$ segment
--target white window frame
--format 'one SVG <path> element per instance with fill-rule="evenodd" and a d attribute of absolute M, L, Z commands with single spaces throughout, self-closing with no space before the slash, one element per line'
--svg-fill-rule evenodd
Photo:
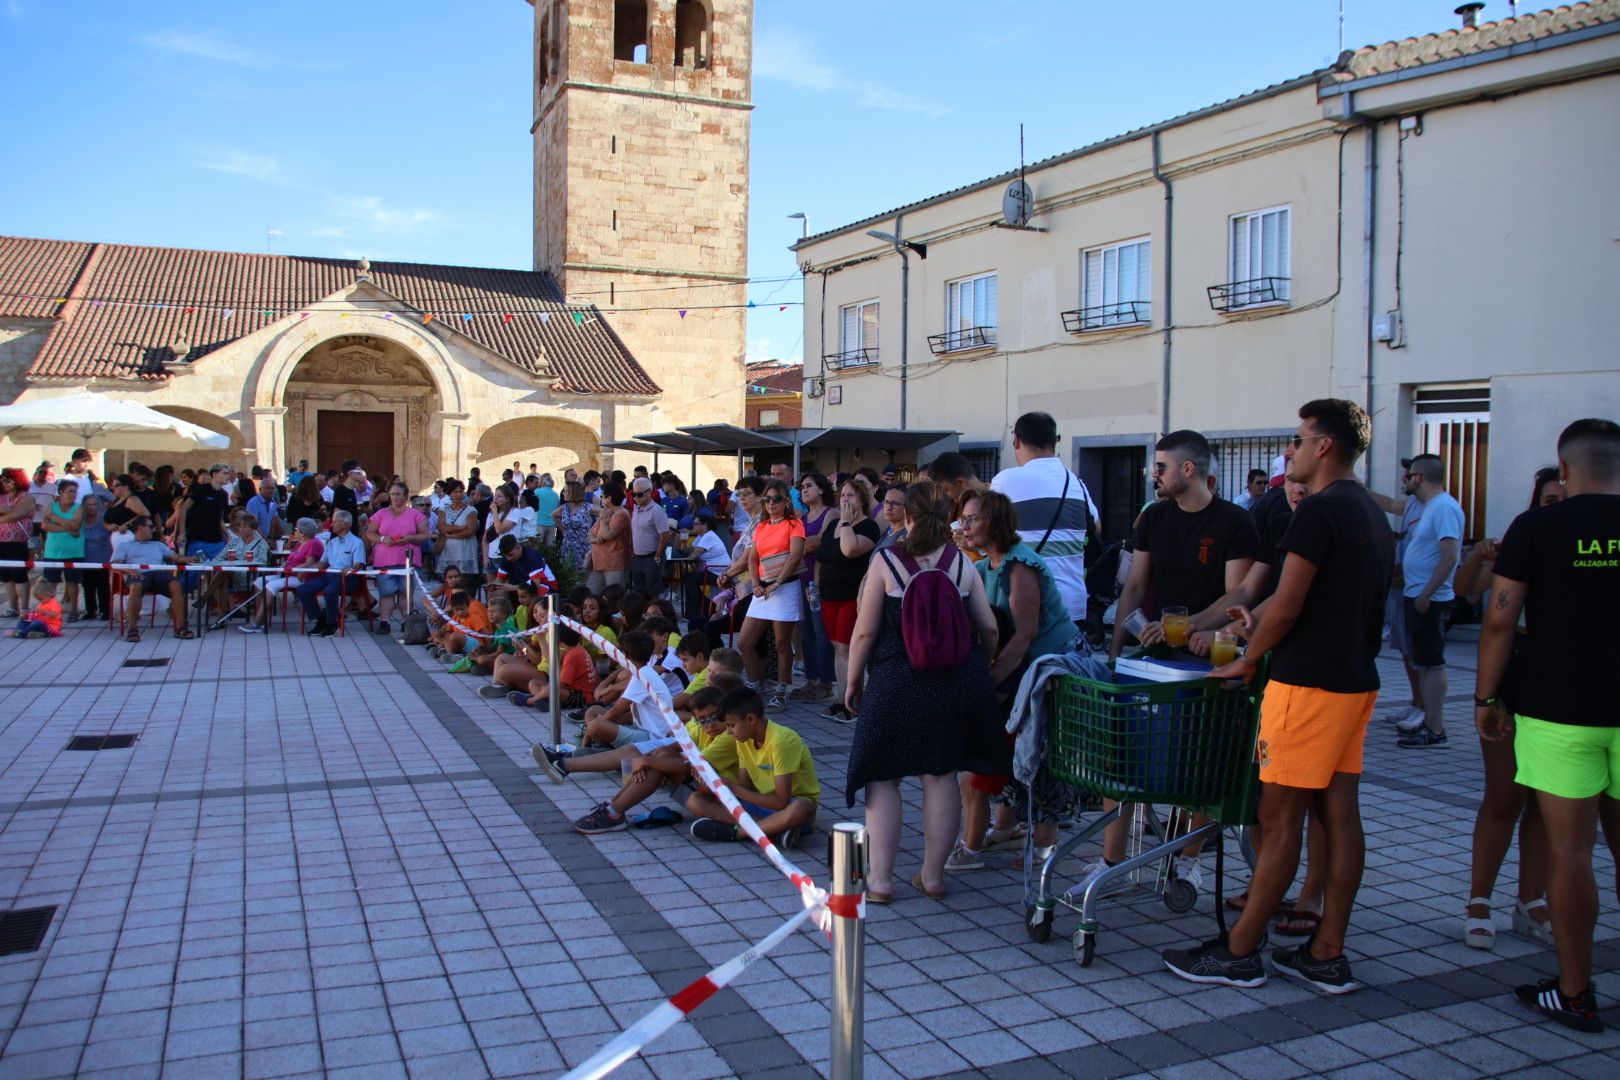
<path fill-rule="evenodd" d="M 1258 307 L 1287 305 L 1291 296 L 1291 233 L 1292 221 L 1291 204 L 1282 204 L 1230 215 L 1227 232 L 1228 240 L 1228 282 L 1233 283 L 1269 277 L 1280 279 L 1276 289 L 1276 299 L 1228 303 L 1227 311 L 1249 310 Z M 1266 266 L 1265 218 L 1272 215 L 1281 215 L 1282 227 L 1277 231 L 1272 266 Z M 1254 251 L 1252 223 L 1258 223 L 1261 244 L 1258 258 Z M 1248 234 L 1240 244 L 1238 229 L 1241 222 Z"/>
<path fill-rule="evenodd" d="M 780 408 L 761 408 L 758 415 L 760 427 L 772 427 L 781 425 L 781 412 Z"/>
<path fill-rule="evenodd" d="M 999 287 L 997 271 L 987 271 L 946 282 L 946 324 L 947 346 L 943 351 L 951 352 L 990 347 L 996 345 L 999 316 Z M 984 285 L 983 318 L 970 317 L 963 319 L 960 301 L 961 291 L 965 286 L 974 288 L 973 305 L 977 310 L 980 306 L 978 294 L 980 285 Z M 984 344 L 979 343 L 976 336 L 972 336 L 966 341 L 959 340 L 968 332 L 975 329 L 983 331 Z"/>
<path fill-rule="evenodd" d="M 875 298 L 842 305 L 839 309 L 839 368 L 876 365 L 880 363 L 879 338 L 881 326 L 881 314 L 880 301 Z M 849 318 L 853 314 L 857 341 L 849 341 Z M 867 337 L 868 324 L 866 313 L 869 308 L 872 312 L 870 326 L 871 338 Z M 869 354 L 867 358 L 860 358 L 858 354 L 864 348 Z"/>
<path fill-rule="evenodd" d="M 1151 321 L 1152 285 L 1151 236 L 1139 236 L 1133 238 L 1082 250 L 1080 258 L 1081 280 L 1080 306 L 1081 312 L 1131 302 L 1141 302 L 1149 305 L 1148 317 L 1142 318 L 1126 312 L 1081 316 L 1081 332 L 1128 326 L 1148 325 Z M 1143 250 L 1131 254 L 1138 262 L 1138 269 L 1127 290 L 1120 277 L 1119 266 L 1126 249 L 1139 248 Z M 1097 260 L 1101 280 L 1094 283 L 1091 276 L 1091 259 Z M 1109 268 L 1109 255 L 1113 255 L 1113 267 Z"/>

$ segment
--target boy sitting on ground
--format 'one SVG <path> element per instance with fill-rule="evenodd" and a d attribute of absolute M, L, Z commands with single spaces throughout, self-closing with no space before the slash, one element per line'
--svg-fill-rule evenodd
<path fill-rule="evenodd" d="M 511 649 L 510 638 L 492 637 L 484 640 L 476 641 L 473 648 L 466 658 L 475 673 L 486 673 L 492 670 L 498 656 L 508 653 Z M 491 599 L 488 605 L 490 619 L 496 626 L 495 635 L 510 634 L 518 631 L 513 607 L 508 594 L 501 594 Z"/>
<path fill-rule="evenodd" d="M 595 668 L 578 632 L 560 623 L 557 628 L 559 646 L 562 651 L 559 680 L 563 698 L 561 707 L 565 709 L 582 709 L 592 705 L 595 680 Z M 542 708 L 549 702 L 550 683 L 549 674 L 542 659 L 524 689 L 513 690 L 506 694 L 509 701 L 520 706 Z M 508 684 L 512 680 L 511 674 L 525 666 L 514 664 L 505 672 Z M 504 673 L 497 672 L 498 679 Z"/>
<path fill-rule="evenodd" d="M 631 631 L 619 638 L 619 648 L 638 673 L 638 677 L 628 677 L 622 692 L 612 704 L 605 707 L 600 703 L 586 710 L 584 733 L 580 745 L 594 745 L 616 749 L 658 738 L 668 729 L 658 702 L 672 706 L 672 698 L 658 671 L 650 666 L 653 649 L 651 637 L 642 631 Z"/>
<path fill-rule="evenodd" d="M 604 802 L 574 823 L 575 831 L 588 835 L 625 829 L 627 812 L 666 785 L 675 786 L 690 780 L 692 770 L 672 737 L 593 755 L 569 756 L 565 751 L 535 746 L 535 757 L 553 780 L 561 783 L 569 774 L 627 772 L 627 781 L 610 801 Z M 738 761 L 735 740 L 726 732 L 719 708 L 724 693 L 713 687 L 699 693 L 692 720 L 687 722 L 687 732 L 712 767 L 723 778 L 735 777 Z"/>
<path fill-rule="evenodd" d="M 688 678 L 670 641 L 675 627 L 662 616 L 650 615 L 642 620 L 641 629 L 653 638 L 654 652 L 649 665 L 658 671 L 673 695 L 685 689 Z"/>
<path fill-rule="evenodd" d="M 781 847 L 792 847 L 802 833 L 813 829 L 821 790 L 810 751 L 797 732 L 766 718 L 764 701 L 757 691 L 745 686 L 727 692 L 721 704 L 727 731 L 735 739 L 739 758 L 736 779 L 724 781 L 762 830 Z M 690 831 L 696 839 L 719 842 L 736 841 L 744 836 L 719 798 L 701 789 L 690 796 L 685 806 L 696 818 Z"/>
<path fill-rule="evenodd" d="M 478 635 L 489 635 L 492 628 L 488 612 L 482 603 L 473 599 L 465 590 L 452 593 L 450 611 L 453 620 L 432 635 L 440 650 L 437 655 L 445 658 L 458 657 L 459 661 L 451 670 L 470 670 L 470 664 L 464 654 L 477 644 Z"/>
<path fill-rule="evenodd" d="M 685 683 L 683 689 L 675 694 L 674 701 L 677 712 L 685 716 L 690 710 L 690 697 L 708 684 L 707 671 L 712 650 L 706 635 L 699 632 L 688 632 L 674 648 L 676 658 L 680 664 Z"/>

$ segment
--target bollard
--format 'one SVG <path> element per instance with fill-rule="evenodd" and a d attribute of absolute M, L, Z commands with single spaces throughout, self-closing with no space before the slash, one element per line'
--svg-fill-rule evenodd
<path fill-rule="evenodd" d="M 401 619 L 401 633 L 400 642 L 404 643 L 406 636 L 406 625 L 405 620 L 414 613 L 414 583 L 416 575 L 413 563 L 408 549 L 406 555 L 404 589 L 404 607 Z"/>
<path fill-rule="evenodd" d="M 551 601 L 547 600 L 547 656 L 549 687 L 548 698 L 552 747 L 562 746 L 562 688 L 560 680 L 560 654 L 555 613 L 551 609 Z"/>
<path fill-rule="evenodd" d="M 830 905 L 835 916 L 832 920 L 831 1071 L 831 1080 L 862 1080 L 864 1059 L 864 922 L 859 913 L 864 900 L 866 859 L 866 828 L 857 822 L 838 822 L 830 838 Z"/>

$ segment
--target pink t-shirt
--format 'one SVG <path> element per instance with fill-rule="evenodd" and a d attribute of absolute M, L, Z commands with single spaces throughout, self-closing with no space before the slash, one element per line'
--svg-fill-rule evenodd
<path fill-rule="evenodd" d="M 291 567 L 297 567 L 304 566 L 312 560 L 317 562 L 324 556 L 324 546 L 319 539 L 311 538 L 292 549 L 284 565 Z"/>
<path fill-rule="evenodd" d="M 389 506 L 372 513 L 371 521 L 381 536 L 399 538 L 427 532 L 427 522 L 425 516 L 414 507 L 407 507 L 405 511 L 397 513 Z M 407 561 L 407 554 L 415 545 L 378 543 L 372 550 L 370 560 L 373 567 L 381 568 L 404 566 Z M 421 556 L 417 551 L 417 562 Z"/>

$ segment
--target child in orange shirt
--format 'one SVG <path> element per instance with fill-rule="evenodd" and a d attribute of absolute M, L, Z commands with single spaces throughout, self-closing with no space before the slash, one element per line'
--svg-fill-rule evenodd
<path fill-rule="evenodd" d="M 493 629 L 488 612 L 483 603 L 475 600 L 466 591 L 458 591 L 451 596 L 450 611 L 454 621 L 477 635 L 490 635 Z M 481 638 L 470 636 L 453 624 L 448 623 L 433 635 L 443 650 L 442 655 L 445 659 L 462 659 Z M 462 670 L 471 670 L 470 662 Z"/>
<path fill-rule="evenodd" d="M 15 629 L 8 635 L 14 638 L 53 638 L 62 636 L 63 611 L 60 603 L 56 598 L 54 584 L 41 577 L 33 586 L 32 595 L 36 602 L 35 607 L 25 613 Z"/>

